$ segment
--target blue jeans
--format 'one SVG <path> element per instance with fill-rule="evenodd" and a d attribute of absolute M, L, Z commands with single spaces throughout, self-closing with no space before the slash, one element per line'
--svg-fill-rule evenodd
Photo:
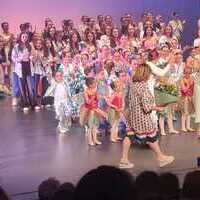
<path fill-rule="evenodd" d="M 19 79 L 18 75 L 14 72 L 13 71 L 12 78 L 12 96 L 17 98 L 20 97 L 20 92 Z"/>

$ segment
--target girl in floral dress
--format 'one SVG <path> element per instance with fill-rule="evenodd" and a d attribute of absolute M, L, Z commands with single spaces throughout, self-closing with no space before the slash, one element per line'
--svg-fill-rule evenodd
<path fill-rule="evenodd" d="M 73 117 L 77 118 L 79 117 L 80 109 L 80 108 L 84 101 L 84 97 L 85 81 L 86 77 L 83 70 L 80 67 L 80 63 L 77 62 L 74 62 L 73 65 L 72 80 L 70 87 L 71 91 L 71 94 L 74 100 L 74 102 L 76 106 Z M 75 59 L 73 60 L 75 61 Z"/>
<path fill-rule="evenodd" d="M 63 72 L 63 78 L 68 85 L 69 89 L 69 90 L 71 97 L 74 97 L 76 93 L 75 85 L 74 79 L 75 81 L 75 73 L 73 60 L 70 52 L 63 51 L 62 55 L 61 56 L 61 64 L 57 66 L 57 70 Z M 74 103 L 71 112 L 72 110 L 72 115 L 74 118 L 77 117 L 77 107 L 75 103 Z M 75 102 L 75 97 L 74 100 Z"/>
<path fill-rule="evenodd" d="M 137 68 L 132 80 L 129 91 L 128 95 L 128 99 L 126 107 L 126 112 L 125 116 L 127 125 L 127 133 L 124 139 L 123 143 L 123 147 L 122 156 L 119 166 L 121 168 L 131 168 L 135 166 L 128 160 L 128 155 L 130 148 L 131 143 L 136 142 L 140 144 L 147 144 L 152 149 L 156 156 L 159 167 L 163 167 L 173 162 L 175 157 L 171 156 L 166 156 L 162 151 L 158 142 L 157 126 L 152 117 L 151 114 L 153 110 L 160 111 L 164 108 L 159 107 L 155 105 L 155 99 L 150 90 L 149 91 L 148 81 L 150 77 L 151 71 L 149 67 L 145 64 L 144 64 Z"/>

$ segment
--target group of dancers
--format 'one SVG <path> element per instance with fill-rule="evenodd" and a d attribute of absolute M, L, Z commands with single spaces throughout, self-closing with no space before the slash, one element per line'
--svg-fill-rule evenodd
<path fill-rule="evenodd" d="M 25 112 L 32 110 L 41 110 L 50 106 L 54 106 L 58 125 L 58 132 L 67 133 L 72 123 L 78 120 L 85 129 L 88 139 L 88 144 L 93 146 L 102 144 L 98 137 L 98 132 L 101 124 L 109 124 L 110 141 L 115 143 L 123 139 L 119 135 L 119 124 L 122 123 L 127 127 L 123 143 L 123 154 L 120 167 L 125 168 L 133 167 L 128 158 L 128 153 L 131 141 L 148 144 L 155 151 L 161 167 L 173 162 L 174 158 L 163 154 L 160 149 L 157 138 L 158 128 L 161 135 L 167 135 L 165 120 L 168 127 L 168 133 L 179 133 L 173 126 L 177 111 L 181 113 L 181 132 L 190 132 L 195 131 L 190 127 L 191 116 L 195 116 L 198 136 L 200 136 L 200 49 L 200 22 L 197 26 L 198 34 L 192 47 L 182 47 L 181 44 L 185 21 L 180 19 L 177 13 L 173 13 L 171 21 L 167 21 L 160 15 L 155 17 L 149 12 L 142 14 L 141 22 L 137 23 L 129 12 L 120 18 L 121 26 L 117 27 L 110 15 L 98 15 L 97 20 L 91 17 L 81 16 L 81 23 L 76 27 L 71 19 L 62 20 L 62 30 L 57 30 L 53 21 L 49 18 L 45 19 L 44 30 L 40 32 L 32 29 L 31 23 L 20 24 L 20 34 L 16 35 L 10 33 L 8 21 L 1 24 L 2 32 L 0 36 L 0 79 L 3 90 L 12 92 L 12 106 L 18 106 Z M 175 87 L 178 101 L 156 105 L 155 89 L 166 85 Z M 184 59 L 185 54 L 190 55 Z"/>

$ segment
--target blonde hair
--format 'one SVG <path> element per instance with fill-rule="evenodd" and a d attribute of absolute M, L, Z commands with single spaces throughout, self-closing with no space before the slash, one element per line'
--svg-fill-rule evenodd
<path fill-rule="evenodd" d="M 138 68 L 137 67 L 135 73 L 132 78 L 132 81 L 135 82 L 140 82 L 144 81 L 145 82 L 149 79 L 151 71 L 150 70 L 149 66 L 146 64 L 145 63 L 141 64 Z"/>

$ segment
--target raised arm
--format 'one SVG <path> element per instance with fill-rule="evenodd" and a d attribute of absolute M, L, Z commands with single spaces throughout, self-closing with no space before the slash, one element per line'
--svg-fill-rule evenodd
<path fill-rule="evenodd" d="M 146 62 L 150 68 L 152 73 L 157 76 L 162 76 L 160 77 L 167 75 L 165 74 L 169 71 L 170 67 L 170 64 L 166 64 L 168 65 L 163 69 L 160 68 L 155 65 L 154 63 L 150 62 Z"/>

